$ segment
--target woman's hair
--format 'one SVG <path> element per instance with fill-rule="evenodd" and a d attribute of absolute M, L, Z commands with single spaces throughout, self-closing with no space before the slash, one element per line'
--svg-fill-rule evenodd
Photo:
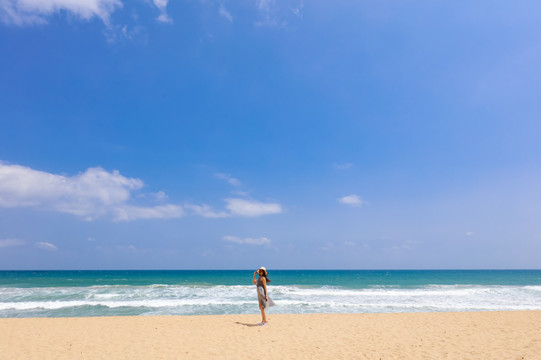
<path fill-rule="evenodd" d="M 261 275 L 258 270 L 259 275 L 263 277 L 265 277 L 266 281 L 266 283 L 271 283 L 271 281 L 269 277 L 268 276 L 268 272 L 266 271 L 264 271 L 264 275 Z"/>

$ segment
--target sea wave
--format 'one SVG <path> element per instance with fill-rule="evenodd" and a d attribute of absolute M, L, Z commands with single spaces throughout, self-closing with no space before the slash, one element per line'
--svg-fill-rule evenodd
<path fill-rule="evenodd" d="M 0 317 L 102 316 L 115 315 L 186 315 L 209 314 L 245 314 L 258 312 L 256 293 L 253 286 L 237 285 L 229 286 L 192 285 L 154 285 L 140 286 L 118 285 L 105 285 L 82 287 L 32 287 L 28 288 L 8 287 L 0 287 Z M 269 293 L 278 305 L 270 310 L 275 313 L 364 313 L 409 312 L 474 311 L 541 310 L 541 286 L 428 285 L 414 288 L 386 287 L 381 286 L 361 289 L 353 289 L 330 286 L 313 287 L 289 286 L 269 286 Z"/>

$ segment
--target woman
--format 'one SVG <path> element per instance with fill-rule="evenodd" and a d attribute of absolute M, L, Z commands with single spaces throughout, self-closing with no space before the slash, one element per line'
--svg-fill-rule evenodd
<path fill-rule="evenodd" d="M 257 285 L 257 291 L 258 297 L 259 307 L 261 311 L 262 318 L 262 322 L 258 323 L 258 325 L 265 326 L 267 322 L 265 310 L 267 308 L 275 305 L 273 301 L 268 296 L 267 287 L 267 283 L 270 283 L 271 281 L 268 277 L 268 273 L 265 267 L 261 267 L 256 271 L 254 272 L 253 279 L 253 284 Z M 260 275 L 256 281 L 256 274 Z"/>

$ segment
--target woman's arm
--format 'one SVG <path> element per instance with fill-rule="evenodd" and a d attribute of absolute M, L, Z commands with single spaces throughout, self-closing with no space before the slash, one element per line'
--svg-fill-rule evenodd
<path fill-rule="evenodd" d="M 252 279 L 253 284 L 256 284 L 256 277 L 257 271 L 255 271 L 253 275 L 253 281 Z"/>

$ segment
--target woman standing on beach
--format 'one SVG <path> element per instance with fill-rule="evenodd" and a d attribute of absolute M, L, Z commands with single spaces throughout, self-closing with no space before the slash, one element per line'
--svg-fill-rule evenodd
<path fill-rule="evenodd" d="M 268 277 L 268 273 L 265 267 L 261 267 L 256 271 L 254 273 L 252 282 L 257 286 L 257 291 L 259 307 L 261 311 L 262 318 L 262 322 L 257 324 L 263 326 L 267 324 L 265 309 L 268 307 L 274 306 L 274 302 L 268 297 L 267 288 L 267 283 L 270 283 L 271 281 Z M 260 275 L 256 281 L 256 274 Z"/>

